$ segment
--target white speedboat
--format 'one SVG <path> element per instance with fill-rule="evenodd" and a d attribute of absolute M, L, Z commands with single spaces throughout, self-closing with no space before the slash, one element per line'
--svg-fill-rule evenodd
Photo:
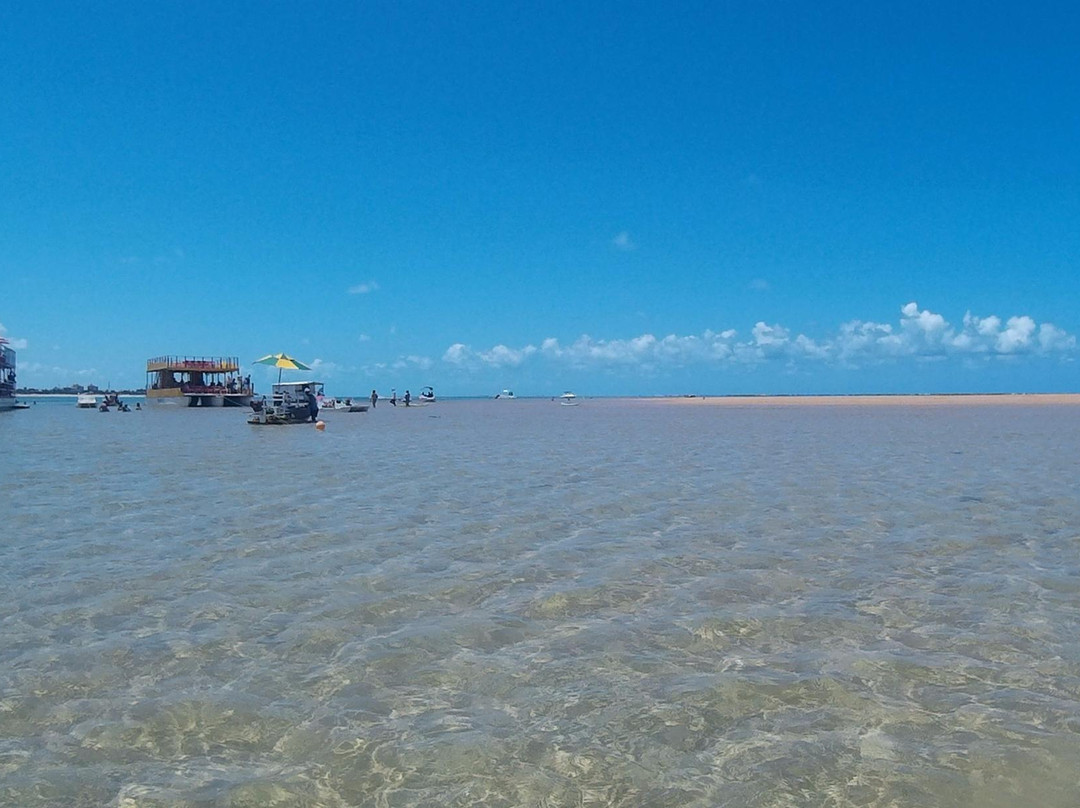
<path fill-rule="evenodd" d="M 429 386 L 426 386 L 422 388 L 418 397 L 419 401 L 427 403 L 434 403 L 436 399 L 433 388 Z"/>
<path fill-rule="evenodd" d="M 319 409 L 320 413 L 325 412 L 366 412 L 369 408 L 369 404 L 350 398 L 343 399 L 325 398 L 320 402 Z"/>
<path fill-rule="evenodd" d="M 97 396 L 91 393 L 78 393 L 76 404 L 77 408 L 97 409 L 98 405 L 98 400 Z"/>
<path fill-rule="evenodd" d="M 569 391 L 566 391 L 559 397 L 561 406 L 577 406 L 579 403 L 575 394 Z"/>
<path fill-rule="evenodd" d="M 500 394 L 496 394 L 494 397 L 495 399 L 504 400 L 512 400 L 516 398 L 512 390 L 503 389 Z"/>

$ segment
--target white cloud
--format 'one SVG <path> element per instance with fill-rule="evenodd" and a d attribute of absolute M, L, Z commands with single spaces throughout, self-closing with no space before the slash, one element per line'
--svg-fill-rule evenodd
<path fill-rule="evenodd" d="M 471 353 L 468 347 L 461 343 L 455 343 L 446 350 L 442 358 L 444 362 L 463 367 L 468 365 Z"/>
<path fill-rule="evenodd" d="M 515 367 L 520 365 L 530 356 L 536 352 L 536 347 L 528 345 L 521 349 L 513 349 L 501 344 L 495 346 L 489 351 L 479 353 L 478 355 L 482 362 L 488 365 L 496 367 Z"/>
<path fill-rule="evenodd" d="M 442 358 L 444 362 L 465 368 L 493 367 L 498 368 L 519 366 L 539 350 L 534 346 L 528 345 L 519 349 L 514 349 L 500 343 L 487 351 L 476 351 L 461 343 L 455 343 L 445 351 Z"/>
<path fill-rule="evenodd" d="M 427 370 L 434 366 L 434 362 L 430 358 L 416 355 L 408 355 L 406 356 L 401 356 L 390 365 L 391 368 L 396 370 L 413 369 Z"/>
<path fill-rule="evenodd" d="M 352 286 L 347 290 L 348 294 L 369 294 L 379 289 L 378 283 L 373 280 L 361 283 Z"/>
<path fill-rule="evenodd" d="M 19 386 L 42 388 L 58 386 L 65 386 L 75 382 L 86 383 L 101 383 L 102 372 L 95 368 L 76 369 L 36 362 L 20 362 L 18 368 L 18 378 Z"/>
<path fill-rule="evenodd" d="M 895 331 L 887 324 L 853 322 L 842 326 L 838 341 L 838 357 L 845 360 L 910 356 L 924 358 L 944 358 L 952 356 L 971 356 L 1002 357 L 1021 354 L 1044 355 L 1068 353 L 1076 348 L 1076 338 L 1050 323 L 1037 324 L 1029 315 L 1009 317 L 1002 328 L 1002 319 L 995 315 L 980 317 L 966 312 L 959 327 L 955 328 L 939 314 L 919 309 L 915 302 L 902 306 L 899 330 Z"/>
<path fill-rule="evenodd" d="M 342 372 L 346 373 L 350 372 L 354 369 L 332 361 L 327 361 L 320 358 L 316 358 L 308 363 L 312 373 L 319 375 L 330 377 Z"/>
<path fill-rule="evenodd" d="M 622 231 L 615 236 L 612 240 L 612 244 L 616 250 L 627 252 L 632 251 L 636 249 L 636 245 L 627 231 Z"/>
<path fill-rule="evenodd" d="M 693 364 L 756 364 L 771 361 L 830 363 L 850 367 L 907 359 L 923 361 L 951 358 L 1002 358 L 1020 355 L 1062 356 L 1077 350 L 1076 337 L 1049 323 L 1038 324 L 1029 316 L 1013 316 L 1004 321 L 995 315 L 980 317 L 967 313 L 959 326 L 953 326 L 940 314 L 919 307 L 914 301 L 901 307 L 898 324 L 855 320 L 842 324 L 834 334 L 820 339 L 793 333 L 786 326 L 758 321 L 747 338 L 740 339 L 735 328 L 716 332 L 708 330 L 699 335 L 669 335 L 659 338 L 649 333 L 626 339 L 597 340 L 586 333 L 567 346 L 552 336 L 541 341 L 539 348 L 529 345 L 517 349 L 500 344 L 481 352 L 461 343 L 452 344 L 441 357 L 443 362 L 467 369 L 490 367 L 516 367 L 535 359 L 577 367 L 635 367 L 646 369 Z"/>
<path fill-rule="evenodd" d="M 1044 323 L 1039 326 L 1038 337 L 1039 346 L 1043 353 L 1070 352 L 1075 350 L 1077 342 L 1075 337 L 1061 329 L 1049 323 Z"/>
<path fill-rule="evenodd" d="M 1006 324 L 1006 329 L 997 335 L 997 348 L 1000 353 L 1014 353 L 1027 350 L 1032 344 L 1032 339 L 1037 329 L 1036 323 L 1028 316 L 1010 317 Z"/>
<path fill-rule="evenodd" d="M 7 328 L 0 322 L 0 337 L 4 337 L 7 340 L 9 347 L 15 350 L 21 350 L 28 347 L 28 341 L 24 338 L 19 338 L 7 337 Z"/>

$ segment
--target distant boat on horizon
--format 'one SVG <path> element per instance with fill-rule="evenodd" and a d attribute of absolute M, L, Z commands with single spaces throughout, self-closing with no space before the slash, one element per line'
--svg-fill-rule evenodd
<path fill-rule="evenodd" d="M 506 400 L 511 400 L 515 399 L 515 394 L 510 390 L 504 389 L 498 394 L 494 396 L 495 399 Z"/>

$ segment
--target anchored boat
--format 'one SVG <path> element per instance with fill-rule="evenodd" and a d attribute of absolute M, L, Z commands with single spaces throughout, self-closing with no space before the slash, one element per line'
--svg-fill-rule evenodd
<path fill-rule="evenodd" d="M 194 357 L 169 355 L 153 358 L 147 361 L 146 401 L 150 404 L 160 404 L 185 407 L 245 407 L 250 405 L 253 393 L 250 375 L 243 378 L 240 374 L 240 364 L 237 357 Z"/>
<path fill-rule="evenodd" d="M 260 398 L 251 402 L 252 413 L 247 420 L 250 425 L 281 425 L 305 423 L 316 419 L 311 416 L 318 413 L 318 398 L 323 394 L 323 383 L 315 381 L 277 383 L 272 385 L 272 394 L 269 400 Z M 313 411 L 312 402 L 316 403 Z"/>
<path fill-rule="evenodd" d="M 0 336 L 0 411 L 17 409 L 16 392 L 16 355 L 14 350 L 9 347 L 8 341 Z"/>

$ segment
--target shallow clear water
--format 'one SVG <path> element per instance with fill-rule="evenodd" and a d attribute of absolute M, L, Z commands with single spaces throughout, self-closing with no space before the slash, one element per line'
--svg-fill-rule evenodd
<path fill-rule="evenodd" d="M 1077 496 L 1080 408 L 1047 406 L 687 407 L 598 399 L 570 409 L 547 401 L 444 401 L 429 407 L 327 415 L 327 427 L 249 427 L 241 410 L 99 413 L 52 401 L 0 417 L 0 804 L 16 806 L 974 806 L 1073 806 L 1080 791 L 1080 508 Z"/>

